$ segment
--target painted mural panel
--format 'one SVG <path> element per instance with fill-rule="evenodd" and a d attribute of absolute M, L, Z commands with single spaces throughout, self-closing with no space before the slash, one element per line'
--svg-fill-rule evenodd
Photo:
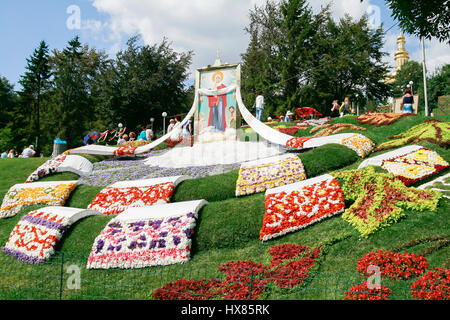
<path fill-rule="evenodd" d="M 225 94 L 219 95 L 200 95 L 199 104 L 194 120 L 195 134 L 196 142 L 204 142 L 227 141 L 236 140 L 237 136 L 237 129 L 239 125 L 238 109 L 236 100 L 235 89 Z M 212 90 L 221 90 L 238 84 L 240 80 L 240 76 L 239 65 L 233 65 L 232 67 L 216 68 L 209 70 L 207 69 L 199 70 L 197 76 L 198 88 Z"/>

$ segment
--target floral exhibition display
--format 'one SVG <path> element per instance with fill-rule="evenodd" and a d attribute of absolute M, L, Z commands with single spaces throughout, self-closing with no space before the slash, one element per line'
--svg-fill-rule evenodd
<path fill-rule="evenodd" d="M 396 178 L 393 174 L 377 173 L 371 165 L 358 170 L 351 170 L 331 173 L 339 180 L 346 200 L 354 200 L 354 202 L 350 207 L 346 209 L 342 217 L 359 231 L 362 237 L 367 237 L 374 232 L 394 223 L 402 217 L 406 215 L 405 209 L 411 209 L 419 211 L 435 211 L 441 196 L 439 192 L 431 190 L 422 190 L 406 187 L 400 179 Z"/>
<path fill-rule="evenodd" d="M 25 182 L 28 183 L 36 181 L 43 177 L 51 174 L 55 172 L 56 172 L 57 167 L 61 165 L 63 163 L 67 156 L 65 155 L 60 155 L 56 157 L 56 158 L 48 160 L 43 164 L 40 166 L 32 173 L 30 175 L 26 180 Z"/>
<path fill-rule="evenodd" d="M 289 127 L 277 128 L 277 130 L 283 133 L 294 136 L 297 132 L 300 129 L 296 126 L 293 126 Z"/>
<path fill-rule="evenodd" d="M 11 187 L 6 194 L 3 199 L 2 205 L 0 209 L 0 218 L 6 218 L 14 216 L 23 208 L 30 205 L 38 204 L 42 204 L 54 206 L 63 206 L 72 191 L 77 185 L 77 181 L 53 181 L 51 182 L 35 182 L 31 183 L 17 184 Z"/>
<path fill-rule="evenodd" d="M 382 143 L 376 147 L 374 151 L 386 150 L 399 147 L 410 144 L 416 144 L 422 141 L 427 141 L 442 147 L 447 148 L 450 146 L 450 122 L 446 121 L 441 121 L 437 119 L 430 119 L 412 127 L 404 133 L 389 137 L 389 141 Z"/>
<path fill-rule="evenodd" d="M 115 150 L 114 149 L 113 155 L 116 156 L 134 156 L 136 151 L 137 147 L 131 146 L 123 146 L 125 147 L 120 147 Z"/>
<path fill-rule="evenodd" d="M 311 137 L 293 137 L 286 142 L 286 147 L 289 149 L 302 149 L 305 142 L 313 138 Z"/>
<path fill-rule="evenodd" d="M 251 260 L 243 261 L 230 261 L 218 267 L 218 271 L 226 276 L 224 280 L 192 280 L 182 279 L 171 282 L 156 290 L 152 294 L 152 298 L 160 300 L 205 300 L 218 299 L 237 300 L 258 299 L 270 285 L 275 285 L 282 288 L 288 288 L 297 286 L 303 284 L 308 277 L 311 269 L 313 268 L 322 252 L 323 246 L 319 246 L 312 249 L 306 246 L 290 243 L 275 245 L 269 248 L 268 252 L 271 257 L 270 266 L 255 262 Z"/>
<path fill-rule="evenodd" d="M 306 179 L 305 171 L 302 162 L 298 156 L 294 154 L 285 154 L 285 155 L 267 158 L 262 160 L 247 162 L 242 164 L 239 171 L 239 176 L 236 183 L 236 196 L 241 196 L 265 191 L 268 189 L 300 181 Z"/>
<path fill-rule="evenodd" d="M 355 134 L 351 136 L 343 139 L 342 138 L 341 144 L 355 151 L 360 157 L 365 158 L 368 154 L 372 152 L 375 145 L 370 139 L 360 134 Z"/>
<path fill-rule="evenodd" d="M 36 181 L 45 176 L 58 172 L 72 172 L 81 176 L 88 176 L 92 172 L 93 166 L 91 162 L 85 158 L 81 156 L 75 155 L 68 155 L 62 154 L 53 159 L 48 160 L 34 171 L 27 179 L 25 182 L 27 183 Z"/>
<path fill-rule="evenodd" d="M 418 181 L 428 177 L 450 167 L 450 165 L 441 157 L 436 152 L 426 148 L 422 148 L 400 156 L 395 156 L 391 158 L 386 157 L 386 159 L 382 162 L 381 167 L 391 173 L 392 173 L 405 183 L 405 185 L 411 185 Z"/>
<path fill-rule="evenodd" d="M 331 117 L 323 117 L 325 118 L 314 119 L 310 119 L 304 120 L 300 122 L 297 122 L 296 126 L 321 126 L 329 122 L 331 122 Z"/>
<path fill-rule="evenodd" d="M 37 264 L 44 263 L 55 251 L 55 247 L 58 243 L 67 229 L 75 222 L 87 216 L 97 213 L 89 210 L 63 207 L 44 207 L 44 208 L 33 211 L 23 216 L 13 229 L 6 244 L 1 250 L 5 253 L 15 257 L 19 260 L 33 264 Z"/>
<path fill-rule="evenodd" d="M 125 181 L 117 182 L 105 188 L 96 195 L 89 205 L 87 209 L 95 210 L 105 215 L 113 215 L 118 214 L 129 208 L 137 207 L 150 206 L 156 204 L 169 203 L 177 184 L 184 180 L 188 179 L 188 177 L 182 176 L 175 176 L 173 177 L 158 178 L 130 181 Z"/>
<path fill-rule="evenodd" d="M 368 276 L 367 273 L 371 265 L 379 267 L 380 269 L 381 276 L 393 280 L 404 280 L 417 277 L 425 272 L 428 266 L 427 260 L 425 257 L 416 255 L 413 253 L 395 253 L 388 250 L 377 250 L 365 254 L 357 263 L 357 270 L 361 275 Z"/>
<path fill-rule="evenodd" d="M 327 124 L 313 128 L 311 129 L 310 133 L 313 133 L 318 132 L 312 136 L 314 137 L 318 137 L 329 136 L 329 135 L 338 133 L 344 130 L 351 130 L 366 131 L 366 128 L 358 126 L 348 123 L 338 123 L 334 124 Z"/>
<path fill-rule="evenodd" d="M 352 286 L 349 291 L 344 292 L 344 300 L 388 300 L 392 295 L 392 291 L 388 288 L 384 286 L 380 286 L 379 288 L 373 288 L 369 289 L 366 283 L 361 284 Z"/>
<path fill-rule="evenodd" d="M 266 190 L 265 207 L 265 213 L 263 221 L 263 225 L 260 231 L 260 240 L 265 241 L 306 227 L 324 219 L 343 212 L 345 208 L 344 196 L 339 182 L 330 175 L 324 175 L 282 187 Z"/>
<path fill-rule="evenodd" d="M 95 240 L 87 264 L 87 269 L 134 268 L 142 268 L 152 266 L 188 262 L 190 255 L 191 241 L 198 212 L 207 202 L 203 200 L 193 201 L 159 205 L 129 209 L 110 221 Z"/>
<path fill-rule="evenodd" d="M 426 273 L 417 279 L 411 286 L 412 294 L 414 298 L 424 300 L 450 300 L 450 269 L 436 268 L 434 270 L 430 270 Z"/>
<path fill-rule="evenodd" d="M 366 124 L 376 126 L 389 125 L 393 123 L 406 116 L 415 116 L 415 114 L 413 113 L 372 113 L 370 114 L 365 114 L 361 115 L 356 118 L 359 124 Z"/>

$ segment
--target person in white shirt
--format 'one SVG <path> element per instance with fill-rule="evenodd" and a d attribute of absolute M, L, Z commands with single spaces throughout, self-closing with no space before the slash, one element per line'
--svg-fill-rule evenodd
<path fill-rule="evenodd" d="M 175 125 L 175 121 L 174 119 L 170 119 L 168 129 L 167 127 L 167 132 L 171 132 L 173 129 Z"/>
<path fill-rule="evenodd" d="M 290 117 L 291 116 L 294 114 L 290 111 L 287 111 L 284 121 L 285 122 L 291 122 Z"/>
<path fill-rule="evenodd" d="M 154 135 L 150 124 L 148 125 L 147 125 L 146 129 L 145 133 L 146 131 L 146 135 L 147 141 L 151 141 L 153 139 Z"/>
<path fill-rule="evenodd" d="M 264 107 L 264 97 L 261 91 L 258 91 L 257 94 L 256 100 L 255 101 L 256 113 L 256 117 L 260 122 L 261 120 Z"/>
<path fill-rule="evenodd" d="M 35 153 L 34 147 L 35 146 L 31 145 L 29 147 L 24 149 L 22 153 L 22 157 L 25 158 L 29 158 L 34 156 L 36 152 Z"/>

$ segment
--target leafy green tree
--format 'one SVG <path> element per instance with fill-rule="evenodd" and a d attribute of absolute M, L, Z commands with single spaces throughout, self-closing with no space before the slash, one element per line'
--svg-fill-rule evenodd
<path fill-rule="evenodd" d="M 169 116 L 186 112 L 190 107 L 194 96 L 188 96 L 188 91 L 185 87 L 193 52 L 179 53 L 174 52 L 166 38 L 159 45 L 139 45 L 139 37 L 133 37 L 128 41 L 126 50 L 121 50 L 105 72 L 102 85 L 101 104 L 101 112 L 105 117 L 109 126 L 115 127 L 121 121 L 129 130 L 138 131 L 142 125 L 148 124 L 151 117 L 155 119 L 155 131 L 159 130 L 162 122 L 162 112 L 167 112 Z"/>
<path fill-rule="evenodd" d="M 390 87 L 382 81 L 387 72 L 387 64 L 381 61 L 386 54 L 382 50 L 384 42 L 384 33 L 382 27 L 375 30 L 369 28 L 367 16 L 363 16 L 360 20 L 354 21 L 348 14 L 337 23 L 328 15 L 327 24 L 318 30 L 317 39 L 317 47 L 314 60 L 319 62 L 314 65 L 311 74 L 311 84 L 314 89 L 312 96 L 316 99 L 313 103 L 321 113 L 328 114 L 331 107 L 331 102 L 335 99 L 342 101 L 347 96 L 354 102 L 362 105 L 368 100 L 382 101 L 390 95 Z"/>
<path fill-rule="evenodd" d="M 98 118 L 96 104 L 99 98 L 101 85 L 100 79 L 108 62 L 105 54 L 81 45 L 77 36 L 68 42 L 68 46 L 61 51 L 54 50 L 50 59 L 51 66 L 54 78 L 51 99 L 49 99 L 47 111 L 49 132 L 53 138 L 58 137 L 68 142 L 69 147 L 81 145 L 84 136 L 90 128 L 90 127 Z"/>
<path fill-rule="evenodd" d="M 435 72 L 429 79 L 427 82 L 428 89 L 428 93 L 429 105 L 436 109 L 437 105 L 439 96 L 450 95 L 450 64 L 446 64 L 437 70 Z"/>
<path fill-rule="evenodd" d="M 9 83 L 9 81 L 4 77 L 0 77 L 0 127 L 4 127 L 12 120 L 9 113 L 11 112 L 17 98 L 15 93 L 13 89 L 13 85 Z"/>
<path fill-rule="evenodd" d="M 414 34 L 420 37 L 424 37 L 428 39 L 435 37 L 440 41 L 450 43 L 450 0 L 386 0 L 387 5 L 392 9 L 392 16 L 399 20 L 401 29 L 410 34 Z"/>
<path fill-rule="evenodd" d="M 423 70 L 421 64 L 413 60 L 409 60 L 402 65 L 401 69 L 397 72 L 393 86 L 393 93 L 396 98 L 403 96 L 403 93 L 410 81 L 413 81 L 413 93 L 419 95 L 419 105 L 422 105 L 424 103 L 423 90 Z"/>
<path fill-rule="evenodd" d="M 50 84 L 51 73 L 49 68 L 48 47 L 45 41 L 41 41 L 39 46 L 27 60 L 26 72 L 19 81 L 22 86 L 20 93 L 23 102 L 28 105 L 29 113 L 31 117 L 30 126 L 31 131 L 32 131 L 37 142 L 36 148 L 39 148 L 39 140 L 41 133 L 40 123 L 41 115 L 41 102 Z"/>

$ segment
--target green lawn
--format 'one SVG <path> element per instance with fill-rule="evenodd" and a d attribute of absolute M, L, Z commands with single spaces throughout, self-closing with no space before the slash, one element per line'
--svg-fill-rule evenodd
<path fill-rule="evenodd" d="M 78 222 L 69 229 L 57 248 L 58 253 L 43 265 L 28 265 L 0 252 L 0 299 L 106 299 L 149 299 L 152 291 L 171 281 L 183 278 L 204 279 L 218 277 L 217 266 L 232 260 L 249 260 L 267 263 L 267 249 L 275 244 L 292 243 L 314 246 L 338 236 L 346 236 L 342 240 L 328 247 L 317 271 L 311 275 L 310 280 L 306 285 L 290 289 L 271 288 L 263 297 L 269 299 L 342 299 L 344 293 L 351 285 L 360 283 L 361 279 L 356 271 L 356 262 L 364 253 L 379 249 L 391 249 L 412 240 L 424 237 L 449 234 L 449 199 L 441 199 L 437 212 L 410 212 L 402 219 L 388 228 L 377 232 L 367 239 L 361 239 L 358 232 L 339 216 L 328 219 L 302 230 L 263 243 L 258 239 L 264 213 L 264 193 L 236 198 L 234 192 L 238 173 L 236 169 L 229 173 L 181 182 L 175 191 L 172 201 L 183 201 L 204 198 L 210 203 L 200 211 L 191 252 L 191 260 L 185 264 L 129 270 L 86 270 L 86 262 L 95 238 L 111 218 L 98 216 L 88 217 Z M 299 154 L 308 176 L 312 177 L 339 169 L 355 169 L 362 160 L 350 149 L 337 145 L 328 145 Z M 0 193 L 1 199 L 12 185 L 24 182 L 28 175 L 47 159 L 8 159 L 0 161 Z M 388 140 L 389 136 L 400 133 L 425 120 L 423 116 L 403 118 L 390 126 L 372 127 L 366 124 L 367 131 L 361 132 L 378 144 Z M 67 202 L 67 206 L 85 208 L 102 188 L 82 185 L 76 188 Z M 14 217 L 0 220 L 0 245 L 6 243 L 10 232 L 23 215 L 40 207 L 35 206 L 24 209 Z M 450 248 L 446 247 L 426 254 L 430 267 L 448 267 Z M 409 288 L 411 281 L 384 281 L 382 284 L 393 289 L 393 298 L 411 299 Z M 72 266 L 81 268 L 81 290 L 69 290 L 67 284 Z M 47 177 L 41 181 L 77 179 L 76 174 L 64 173 Z M 428 143 L 422 145 L 437 151 L 446 161 L 450 162 L 450 151 Z M 418 253 L 434 243 L 427 243 L 412 247 L 407 251 Z M 357 124 L 355 117 L 332 120 Z M 448 121 L 450 117 L 446 116 L 437 118 Z M 308 131 L 298 133 L 308 135 Z"/>

